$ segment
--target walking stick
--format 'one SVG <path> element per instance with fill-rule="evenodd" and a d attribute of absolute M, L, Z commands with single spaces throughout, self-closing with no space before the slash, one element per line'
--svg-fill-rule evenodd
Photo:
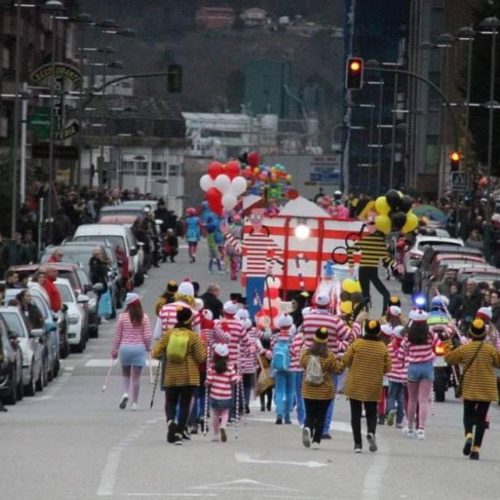
<path fill-rule="evenodd" d="M 157 387 L 162 364 L 161 359 L 158 365 L 156 373 L 153 390 L 150 405 L 150 409 L 152 409 L 154 401 L 156 391 Z"/>
<path fill-rule="evenodd" d="M 206 436 L 208 431 L 208 406 L 209 400 L 208 402 L 209 396 L 209 385 L 205 385 L 205 396 L 204 407 L 203 428 L 203 436 Z"/>
<path fill-rule="evenodd" d="M 150 383 L 153 384 L 154 382 L 153 374 L 152 361 L 151 354 L 148 361 L 149 371 L 150 379 Z"/>
<path fill-rule="evenodd" d="M 239 411 L 240 385 L 239 381 L 236 385 L 236 407 L 235 411 L 236 415 L 235 422 L 235 440 L 238 440 L 239 434 L 239 422 L 240 416 Z"/>
<path fill-rule="evenodd" d="M 104 383 L 102 387 L 102 392 L 104 392 L 106 390 L 109 379 L 111 375 L 111 373 L 115 363 L 115 359 L 113 359 L 110 367 L 107 373 Z"/>

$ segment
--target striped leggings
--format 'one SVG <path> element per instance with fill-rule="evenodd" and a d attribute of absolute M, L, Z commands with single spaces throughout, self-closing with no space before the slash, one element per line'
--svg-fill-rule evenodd
<path fill-rule="evenodd" d="M 137 404 L 138 400 L 140 387 L 140 379 L 142 368 L 141 366 L 122 366 L 122 381 L 124 394 L 129 392 L 130 385 L 132 385 L 132 402 Z"/>

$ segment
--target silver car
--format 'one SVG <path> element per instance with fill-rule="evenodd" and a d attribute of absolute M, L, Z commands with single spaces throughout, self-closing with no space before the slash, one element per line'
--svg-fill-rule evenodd
<path fill-rule="evenodd" d="M 24 395 L 33 396 L 36 390 L 43 390 L 44 383 L 43 360 L 43 352 L 44 348 L 42 339 L 44 335 L 44 329 L 34 329 L 30 331 L 28 324 L 24 316 L 17 306 L 8 306 L 6 307 L 0 307 L 0 316 L 2 316 L 10 332 L 16 335 L 22 355 L 22 381 L 24 388 Z"/>

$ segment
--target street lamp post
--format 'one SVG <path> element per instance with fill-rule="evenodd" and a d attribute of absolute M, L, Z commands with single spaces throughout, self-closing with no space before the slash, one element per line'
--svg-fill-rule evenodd
<path fill-rule="evenodd" d="M 489 101 L 488 106 L 489 110 L 488 131 L 488 148 L 487 165 L 488 187 L 488 193 L 490 189 L 491 174 L 492 168 L 493 146 L 494 111 L 495 78 L 496 76 L 496 45 L 498 30 L 500 27 L 500 21 L 497 17 L 493 16 L 484 19 L 480 24 L 481 32 L 483 34 L 487 34 L 492 36 L 491 51 L 491 67 L 490 78 Z"/>
<path fill-rule="evenodd" d="M 382 128 L 383 110 L 384 88 L 385 81 L 381 79 L 377 81 L 368 81 L 367 84 L 370 85 L 378 85 L 379 87 L 378 117 L 378 136 L 377 161 L 377 175 L 376 190 L 377 194 L 380 194 L 381 184 L 382 153 Z"/>
<path fill-rule="evenodd" d="M 374 118 L 375 108 L 376 108 L 375 104 L 359 104 L 359 108 L 365 108 L 370 110 L 369 127 L 369 136 L 368 143 L 371 144 L 373 143 L 374 127 Z M 372 148 L 368 148 L 368 164 L 371 166 L 368 170 L 368 187 L 371 188 L 372 175 L 373 159 L 373 155 Z"/>

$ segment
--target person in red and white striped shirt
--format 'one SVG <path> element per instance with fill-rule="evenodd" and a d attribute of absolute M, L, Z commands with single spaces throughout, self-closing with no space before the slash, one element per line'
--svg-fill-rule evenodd
<path fill-rule="evenodd" d="M 391 340 L 388 346 L 389 353 L 391 357 L 391 371 L 386 375 L 389 381 L 388 396 L 388 410 L 387 425 L 392 426 L 396 418 L 396 428 L 401 428 L 404 417 L 405 399 L 405 386 L 407 379 L 407 371 L 404 359 L 400 358 L 401 345 L 403 341 L 403 335 L 404 327 L 400 325 L 393 327 L 388 324 L 384 324 L 381 328 L 387 335 L 391 335 Z"/>
<path fill-rule="evenodd" d="M 184 281 L 179 285 L 178 290 L 175 295 L 175 301 L 165 305 L 161 308 L 158 315 L 162 323 L 163 332 L 173 328 L 177 322 L 177 309 L 180 307 L 189 307 L 193 312 L 192 330 L 200 334 L 200 317 L 199 313 L 195 308 L 194 289 L 192 283 L 188 281 Z"/>
<path fill-rule="evenodd" d="M 304 336 L 301 325 L 298 331 L 294 334 L 291 346 L 291 354 L 290 371 L 295 372 L 295 396 L 297 417 L 299 425 L 303 426 L 305 419 L 305 411 L 302 394 L 303 369 L 300 365 L 300 359 L 302 350 L 304 346 Z"/>
<path fill-rule="evenodd" d="M 136 293 L 127 293 L 125 300 L 126 309 L 119 316 L 115 326 L 115 331 L 112 344 L 111 358 L 116 359 L 119 355 L 122 369 L 123 394 L 119 406 L 120 409 L 125 409 L 129 398 L 128 394 L 130 385 L 132 386 L 132 410 L 136 410 L 138 401 L 140 386 L 140 377 L 142 369 L 145 365 L 146 361 L 146 352 L 150 352 L 150 347 L 152 336 L 152 331 L 150 319 L 143 311 L 140 298 Z"/>
<path fill-rule="evenodd" d="M 425 439 L 425 426 L 428 410 L 428 402 L 434 379 L 434 369 L 433 364 L 434 354 L 433 349 L 439 337 L 430 334 L 427 322 L 427 312 L 420 310 L 413 310 L 409 316 L 410 322 L 408 330 L 408 337 L 402 342 L 400 357 L 403 357 L 408 367 L 408 408 L 407 413 L 408 425 L 404 430 L 405 436 Z M 415 427 L 417 408 L 418 404 L 418 428 L 415 432 Z"/>
<path fill-rule="evenodd" d="M 213 359 L 209 367 L 207 375 L 206 384 L 209 388 L 210 407 L 212 411 L 214 441 L 219 441 L 219 433 L 221 442 L 227 442 L 227 437 L 226 428 L 229 416 L 229 411 L 233 403 L 232 393 L 233 386 L 241 381 L 229 359 L 229 350 L 227 344 L 214 344 Z"/>

